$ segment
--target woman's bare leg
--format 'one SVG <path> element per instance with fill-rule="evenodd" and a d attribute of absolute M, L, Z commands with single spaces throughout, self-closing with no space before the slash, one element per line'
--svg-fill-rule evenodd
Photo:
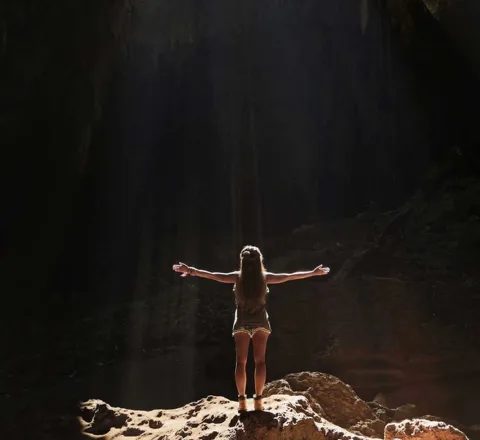
<path fill-rule="evenodd" d="M 258 331 L 253 335 L 252 340 L 254 353 L 255 369 L 255 392 L 258 397 L 262 395 L 266 379 L 266 368 L 265 357 L 266 349 L 269 333 L 262 331 Z"/>
<path fill-rule="evenodd" d="M 246 333 L 239 332 L 234 335 L 235 340 L 236 352 L 236 360 L 235 377 L 238 394 L 240 396 L 245 395 L 246 389 L 246 364 L 248 356 L 248 352 L 250 340 L 250 336 Z"/>

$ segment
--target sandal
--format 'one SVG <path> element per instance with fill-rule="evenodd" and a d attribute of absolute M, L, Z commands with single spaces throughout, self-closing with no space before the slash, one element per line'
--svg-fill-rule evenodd
<path fill-rule="evenodd" d="M 262 401 L 262 395 L 254 395 L 254 410 L 257 411 L 263 411 L 264 409 Z"/>
<path fill-rule="evenodd" d="M 247 410 L 247 402 L 246 395 L 239 395 L 238 398 L 238 412 L 246 412 Z"/>

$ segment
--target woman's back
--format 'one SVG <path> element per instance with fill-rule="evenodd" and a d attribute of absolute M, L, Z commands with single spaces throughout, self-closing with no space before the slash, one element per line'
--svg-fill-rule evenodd
<path fill-rule="evenodd" d="M 253 246 L 247 246 L 242 250 L 240 262 L 240 270 L 234 288 L 236 304 L 238 309 L 252 313 L 261 309 L 265 308 L 267 289 L 265 271 L 263 264 L 263 259 L 259 249 Z"/>
<path fill-rule="evenodd" d="M 245 295 L 243 290 L 241 295 L 235 283 L 233 290 L 235 295 L 235 301 L 237 309 L 247 313 L 254 313 L 264 309 L 266 305 L 266 296 L 269 291 L 268 286 L 267 288 L 266 284 L 262 294 L 257 296 L 251 296 Z"/>

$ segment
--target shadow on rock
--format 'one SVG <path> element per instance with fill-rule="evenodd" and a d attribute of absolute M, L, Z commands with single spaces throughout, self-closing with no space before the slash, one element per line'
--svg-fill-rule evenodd
<path fill-rule="evenodd" d="M 79 440 L 92 439 L 83 430 L 83 426 L 79 417 L 78 404 L 75 402 L 52 406 L 45 402 L 42 404 L 16 411 L 12 414 L 4 413 L 6 423 L 2 423 L 0 427 L 0 439 L 10 439 L 27 440 L 31 439 L 42 440 Z M 98 435 L 94 438 L 102 440 L 105 437 Z"/>
<path fill-rule="evenodd" d="M 239 415 L 237 420 L 235 420 L 235 425 L 238 419 L 243 425 L 246 432 L 252 431 L 253 432 L 257 430 L 260 426 L 268 429 L 277 428 L 279 425 L 280 421 L 276 418 L 274 413 L 267 411 L 249 411 Z"/>

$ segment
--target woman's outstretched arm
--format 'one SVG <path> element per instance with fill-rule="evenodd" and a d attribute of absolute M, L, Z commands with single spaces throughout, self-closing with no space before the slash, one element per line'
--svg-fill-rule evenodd
<path fill-rule="evenodd" d="M 177 272 L 181 272 L 183 277 L 188 276 L 186 275 L 197 276 L 213 280 L 224 283 L 235 283 L 237 280 L 238 272 L 220 273 L 222 272 L 211 272 L 204 270 L 194 268 L 187 265 L 181 262 L 177 264 L 173 265 L 173 270 Z"/>
<path fill-rule="evenodd" d="M 288 281 L 295 280 L 317 276 L 325 275 L 329 273 L 330 269 L 327 267 L 324 268 L 322 264 L 311 271 L 307 271 L 290 273 L 274 273 L 266 272 L 266 284 L 274 284 L 283 283 Z"/>

